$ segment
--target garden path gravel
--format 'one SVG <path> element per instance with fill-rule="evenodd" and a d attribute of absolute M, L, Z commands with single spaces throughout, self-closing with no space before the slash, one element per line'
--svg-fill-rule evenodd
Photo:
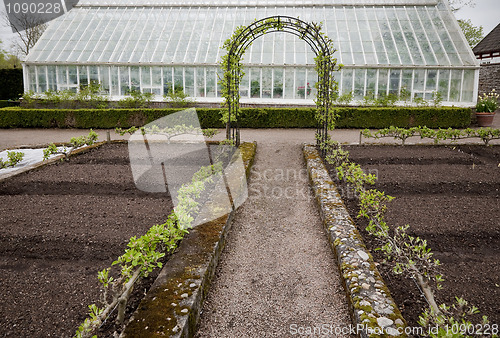
<path fill-rule="evenodd" d="M 256 157 L 249 184 L 249 198 L 237 211 L 210 290 L 203 308 L 197 337 L 284 337 L 314 329 L 321 330 L 329 336 L 347 337 L 342 335 L 329 334 L 337 328 L 348 327 L 351 323 L 345 294 L 334 257 L 329 245 L 308 181 L 300 143 L 283 140 L 279 142 L 268 140 L 258 143 Z"/>

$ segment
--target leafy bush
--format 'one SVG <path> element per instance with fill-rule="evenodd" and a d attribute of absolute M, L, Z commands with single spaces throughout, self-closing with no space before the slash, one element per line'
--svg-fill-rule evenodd
<path fill-rule="evenodd" d="M 176 108 L 187 107 L 194 104 L 193 103 L 192 101 L 188 99 L 188 95 L 180 88 L 179 88 L 174 91 L 170 89 L 166 95 L 164 95 L 164 100 L 169 103 L 170 103 L 171 107 Z"/>
<path fill-rule="evenodd" d="M 137 108 L 148 107 L 154 95 L 155 94 L 149 93 L 143 93 L 138 90 L 133 89 L 129 91 L 129 96 L 119 101 L 118 104 L 120 107 L 129 108 Z"/>

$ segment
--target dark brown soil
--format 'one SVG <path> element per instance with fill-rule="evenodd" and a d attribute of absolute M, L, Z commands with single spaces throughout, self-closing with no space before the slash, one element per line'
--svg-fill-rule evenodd
<path fill-rule="evenodd" d="M 108 266 L 123 253 L 130 237 L 143 235 L 152 225 L 164 222 L 172 209 L 171 199 L 164 194 L 144 193 L 135 188 L 129 164 L 127 144 L 110 144 L 73 158 L 69 161 L 54 164 L 15 177 L 0 184 L 0 294 L 2 301 L 0 307 L 0 336 L 13 337 L 71 337 L 86 317 L 89 304 L 99 302 L 100 286 L 97 280 L 97 272 Z M 133 307 L 155 276 L 153 276 L 135 288 L 136 293 L 130 303 Z"/>
<path fill-rule="evenodd" d="M 451 303 L 455 296 L 462 297 L 480 309 L 482 315 L 487 315 L 492 324 L 500 324 L 500 202 L 500 147 L 468 146 L 353 146 L 344 148 L 350 151 L 350 158 L 365 169 L 378 174 L 378 181 L 374 187 L 396 198 L 389 205 L 385 220 L 393 227 L 409 224 L 411 233 L 427 240 L 435 255 L 442 263 L 442 272 L 445 278 L 444 289 L 437 293 L 439 303 Z M 426 304 L 415 284 L 410 280 L 393 275 L 389 266 L 381 265 L 380 270 L 404 316 L 411 326 L 418 326 L 417 320 Z M 378 261 L 382 261 L 380 252 L 374 251 L 376 243 L 364 229 L 368 222 L 358 218 L 357 223 L 368 246 Z M 354 200 L 344 199 L 354 220 L 358 209 Z"/>

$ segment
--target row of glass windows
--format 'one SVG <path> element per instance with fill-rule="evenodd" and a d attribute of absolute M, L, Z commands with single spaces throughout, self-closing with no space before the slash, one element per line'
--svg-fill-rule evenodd
<path fill-rule="evenodd" d="M 28 75 L 26 89 L 38 93 L 42 93 L 48 90 L 67 90 L 75 92 L 90 83 L 100 83 L 102 90 L 102 94 L 114 97 L 124 96 L 135 90 L 152 93 L 158 96 L 166 95 L 172 90 L 176 91 L 181 90 L 191 98 L 221 98 L 220 86 L 218 81 L 221 71 L 216 67 L 145 67 L 133 66 L 129 67 L 113 66 L 26 66 Z M 434 92 L 440 91 L 444 102 L 471 103 L 474 99 L 474 80 L 477 75 L 475 69 L 429 69 L 345 68 L 335 76 L 341 93 L 352 92 L 355 100 L 362 100 L 366 95 L 378 97 L 390 94 L 399 94 L 403 88 L 410 92 L 412 98 L 417 97 L 431 99 Z M 300 99 L 314 100 L 316 94 L 317 75 L 312 67 L 248 67 L 240 85 L 241 98 Z"/>

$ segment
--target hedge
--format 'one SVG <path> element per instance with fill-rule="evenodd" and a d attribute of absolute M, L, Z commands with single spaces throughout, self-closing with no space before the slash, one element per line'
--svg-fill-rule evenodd
<path fill-rule="evenodd" d="M 19 101 L 5 100 L 0 100 L 0 108 L 9 107 L 13 107 L 21 105 Z"/>
<path fill-rule="evenodd" d="M 22 94 L 24 89 L 23 86 L 23 72 L 21 68 L 16 68 L 14 69 L 0 69 L 0 100 L 6 100 L 13 99 L 17 100 Z"/>
<path fill-rule="evenodd" d="M 0 128 L 24 127 L 41 128 L 107 128 L 141 126 L 167 115 L 182 110 L 178 108 L 152 109 L 27 109 L 16 108 L 0 108 Z M 398 107 L 382 108 L 378 107 L 370 108 L 343 107 L 338 109 L 337 128 L 383 128 L 391 126 L 400 127 L 425 126 L 432 128 L 459 128 L 468 127 L 471 123 L 471 109 L 446 107 L 442 108 L 416 108 Z M 243 108 L 239 121 L 240 127 L 245 128 L 316 128 L 315 108 Z M 202 128 L 223 128 L 224 124 L 220 120 L 220 108 L 196 108 Z"/>

